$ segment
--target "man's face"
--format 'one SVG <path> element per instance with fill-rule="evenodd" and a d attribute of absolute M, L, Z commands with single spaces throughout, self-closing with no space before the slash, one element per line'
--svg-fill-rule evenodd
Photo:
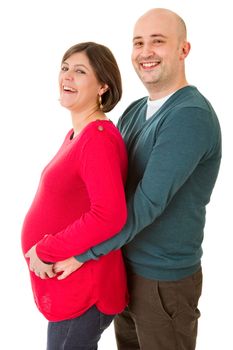
<path fill-rule="evenodd" d="M 150 13 L 139 19 L 135 26 L 133 39 L 132 62 L 136 72 L 148 90 L 156 86 L 161 89 L 166 88 L 173 84 L 176 79 L 179 78 L 181 63 L 182 65 L 182 46 L 184 41 L 180 40 L 177 22 L 173 17 L 159 14 L 160 13 Z"/>

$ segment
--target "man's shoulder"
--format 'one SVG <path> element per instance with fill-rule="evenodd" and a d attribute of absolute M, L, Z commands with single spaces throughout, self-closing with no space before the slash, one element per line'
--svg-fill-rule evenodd
<path fill-rule="evenodd" d="M 123 116 L 136 108 L 140 108 L 144 106 L 145 105 L 146 105 L 148 97 L 146 96 L 143 97 L 138 99 L 130 103 L 128 107 L 125 110 L 122 116 Z"/>
<path fill-rule="evenodd" d="M 139 118 L 140 118 L 141 112 L 147 105 L 147 101 L 148 97 L 143 97 L 141 98 L 136 100 L 131 103 L 125 110 L 122 115 L 119 119 L 117 125 L 118 129 L 122 129 L 122 125 L 126 126 L 126 124 L 130 123 L 135 122 L 135 120 Z M 131 117 L 134 116 L 134 118 Z M 136 119 L 135 118 L 136 115 Z"/>
<path fill-rule="evenodd" d="M 172 104 L 178 107 L 183 108 L 189 107 L 190 108 L 196 108 L 198 107 L 202 109 L 210 109 L 211 105 L 210 103 L 204 95 L 194 86 L 189 85 L 189 86 L 182 88 L 175 93 L 174 93 L 170 99 L 171 104 Z"/>

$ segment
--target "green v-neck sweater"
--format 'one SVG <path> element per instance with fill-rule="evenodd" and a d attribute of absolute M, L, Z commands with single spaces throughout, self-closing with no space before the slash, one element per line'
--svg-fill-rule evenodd
<path fill-rule="evenodd" d="M 130 105 L 119 120 L 118 127 L 127 146 L 129 161 L 128 179 L 126 186 L 126 191 L 128 207 L 128 218 L 126 224 L 119 234 L 77 257 L 81 261 L 98 258 L 114 249 L 124 246 L 123 251 L 127 267 L 133 272 L 146 278 L 160 280 L 177 280 L 188 276 L 197 271 L 201 264 L 203 235 L 205 223 L 206 208 L 216 181 L 219 169 L 221 157 L 221 132 L 217 117 L 212 107 L 206 98 L 194 86 L 187 86 L 174 93 L 151 118 L 146 121 L 147 97 L 137 100 Z"/>

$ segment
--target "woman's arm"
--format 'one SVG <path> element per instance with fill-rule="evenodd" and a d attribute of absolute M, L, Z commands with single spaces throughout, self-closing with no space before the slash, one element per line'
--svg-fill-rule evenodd
<path fill-rule="evenodd" d="M 127 214 L 124 189 L 124 183 L 126 176 L 127 161 L 126 150 L 123 141 L 119 135 L 113 136 L 105 129 L 100 131 L 96 126 L 94 130 L 83 138 L 83 144 L 81 152 L 77 155 L 77 161 L 79 165 L 81 177 L 86 186 L 90 201 L 90 209 L 74 222 L 63 230 L 54 235 L 47 235 L 36 245 L 36 251 L 39 258 L 44 261 L 54 262 L 63 260 L 69 257 L 82 253 L 93 246 L 98 244 L 110 238 L 119 232 L 125 223 Z"/>

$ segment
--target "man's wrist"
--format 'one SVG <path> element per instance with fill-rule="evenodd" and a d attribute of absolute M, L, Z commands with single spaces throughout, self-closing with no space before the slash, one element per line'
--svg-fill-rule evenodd
<path fill-rule="evenodd" d="M 88 261 L 91 260 L 97 260 L 100 258 L 96 256 L 90 248 L 89 250 L 82 254 L 75 256 L 74 256 L 77 261 L 78 259 L 78 261 L 83 263 Z"/>

